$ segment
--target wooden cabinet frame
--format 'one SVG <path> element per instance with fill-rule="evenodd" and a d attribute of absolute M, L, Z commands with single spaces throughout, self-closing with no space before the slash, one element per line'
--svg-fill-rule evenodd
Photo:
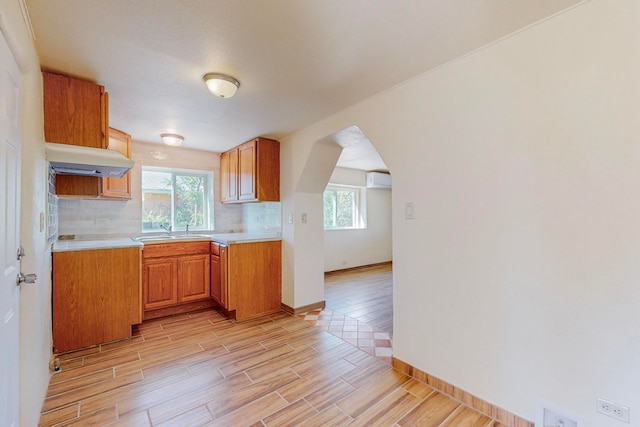
<path fill-rule="evenodd" d="M 210 278 L 210 242 L 205 240 L 200 242 L 185 242 L 150 244 L 145 245 L 143 252 L 143 302 L 144 320 L 163 316 L 212 306 Z"/>
<path fill-rule="evenodd" d="M 278 141 L 262 138 L 256 138 L 221 154 L 220 162 L 221 184 L 221 203 L 263 202 L 274 201 L 280 201 L 280 150 Z"/>

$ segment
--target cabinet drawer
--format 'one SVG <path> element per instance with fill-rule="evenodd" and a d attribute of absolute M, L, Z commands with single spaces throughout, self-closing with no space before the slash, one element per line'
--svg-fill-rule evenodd
<path fill-rule="evenodd" d="M 210 251 L 211 255 L 214 255 L 219 256 L 220 254 L 220 244 L 212 241 Z"/>
<path fill-rule="evenodd" d="M 145 244 L 143 248 L 143 257 L 144 259 L 161 257 L 199 254 L 209 254 L 210 250 L 210 241 L 203 241 L 201 242 L 181 242 L 169 243 L 149 244 Z"/>

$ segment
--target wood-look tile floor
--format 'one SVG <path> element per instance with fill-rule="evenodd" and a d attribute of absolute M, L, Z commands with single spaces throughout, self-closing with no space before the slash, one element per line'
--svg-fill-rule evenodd
<path fill-rule="evenodd" d="M 134 338 L 61 355 L 61 371 L 52 376 L 40 421 L 41 426 L 251 426 L 459 426 L 496 427 L 500 424 L 392 368 L 387 364 L 322 329 L 296 317 L 281 313 L 242 323 L 227 319 L 215 310 L 199 312 L 149 321 L 137 327 Z"/>
<path fill-rule="evenodd" d="M 325 302 L 328 309 L 339 312 L 366 324 L 370 325 L 384 332 L 393 333 L 393 299 L 392 264 L 378 264 L 359 268 L 325 273 Z"/>

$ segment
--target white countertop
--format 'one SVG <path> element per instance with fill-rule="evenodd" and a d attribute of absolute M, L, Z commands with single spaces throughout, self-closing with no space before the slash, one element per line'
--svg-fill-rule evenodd
<path fill-rule="evenodd" d="M 279 241 L 283 239 L 281 237 L 277 237 L 272 234 L 268 235 L 259 234 L 255 233 L 221 233 L 217 234 L 209 234 L 206 236 L 210 236 L 212 240 L 218 243 L 227 244 L 232 244 L 247 243 L 269 241 Z"/>
<path fill-rule="evenodd" d="M 72 251 L 87 250 L 108 249 L 128 247 L 142 247 L 143 244 L 130 238 L 119 238 L 115 239 L 95 240 L 59 240 L 54 243 L 52 247 L 52 252 L 61 252 Z"/>
<path fill-rule="evenodd" d="M 194 233 L 192 237 L 186 237 L 178 235 L 172 238 L 144 241 L 139 241 L 132 238 L 120 238 L 100 239 L 84 240 L 80 239 L 68 240 L 59 240 L 54 243 L 52 247 L 52 252 L 106 249 L 128 247 L 142 247 L 146 244 L 152 244 L 191 241 L 199 241 L 208 240 L 227 245 L 234 244 L 273 241 L 280 241 L 282 237 L 277 237 L 273 234 L 241 233 L 228 233 L 198 234 Z"/>

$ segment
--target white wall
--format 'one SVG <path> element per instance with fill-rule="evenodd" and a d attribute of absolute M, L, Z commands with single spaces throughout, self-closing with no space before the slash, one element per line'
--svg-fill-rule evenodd
<path fill-rule="evenodd" d="M 392 261 L 391 189 L 364 189 L 366 194 L 365 199 L 367 221 L 367 227 L 363 229 L 343 230 L 324 230 L 324 272 L 384 262 Z M 328 183 L 366 187 L 366 171 L 336 167 Z"/>
<path fill-rule="evenodd" d="M 532 421 L 536 419 L 538 399 L 581 417 L 584 427 L 615 427 L 621 423 L 595 412 L 596 395 L 631 407 L 632 421 L 640 415 L 640 285 L 640 142 L 640 25 L 640 3 L 593 0 L 307 127 L 282 141 L 286 158 L 294 163 L 285 168 L 292 189 L 302 173 L 295 164 L 305 164 L 316 140 L 352 125 L 358 125 L 380 153 L 393 174 L 394 356 Z M 294 245 L 297 268 L 316 255 L 296 238 Z M 415 202 L 415 220 L 403 219 L 404 202 Z M 311 209 L 313 204 L 291 197 L 291 210 Z M 306 231 L 306 239 L 321 240 L 322 227 Z M 295 278 L 292 291 L 307 286 Z"/>
<path fill-rule="evenodd" d="M 46 241 L 46 232 L 40 230 L 40 214 L 46 214 L 46 195 L 47 167 L 44 158 L 42 108 L 42 86 L 39 65 L 31 37 L 25 25 L 21 14 L 19 1 L 0 0 L 0 28 L 7 40 L 23 75 L 22 118 L 23 122 L 22 143 L 23 151 L 22 155 L 21 222 L 20 239 L 27 255 L 22 261 L 22 270 L 26 273 L 35 273 L 39 276 L 36 284 L 22 286 L 20 297 L 20 367 L 20 388 L 19 392 L 20 406 L 20 426 L 36 426 L 49 381 L 48 363 L 51 355 L 51 290 L 50 277 L 51 253 Z"/>

